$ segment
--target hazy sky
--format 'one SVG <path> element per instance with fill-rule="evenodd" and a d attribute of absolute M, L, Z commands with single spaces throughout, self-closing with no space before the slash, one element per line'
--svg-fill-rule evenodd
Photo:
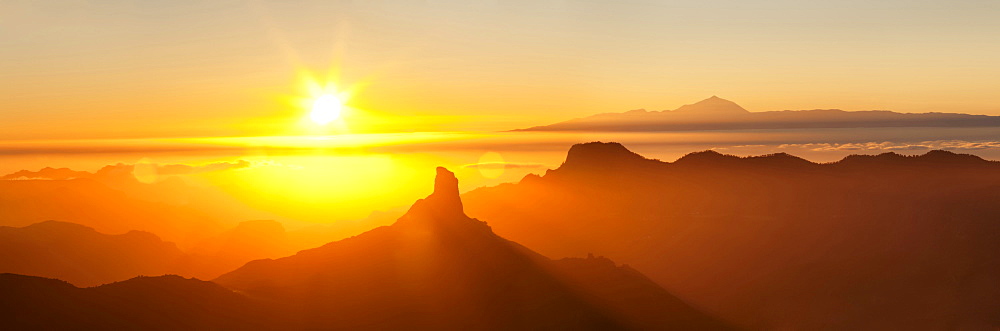
<path fill-rule="evenodd" d="M 670 109 L 714 95 L 732 100 L 752 111 L 828 108 L 851 110 L 886 109 L 907 112 L 945 111 L 1000 115 L 1000 1 L 299 1 L 0 1 L 0 139 L 286 134 L 305 114 L 288 99 L 302 94 L 300 71 L 340 77 L 340 86 L 359 85 L 349 106 L 400 120 L 386 130 L 494 130 L 537 125 L 597 113 L 643 108 L 654 110 Z"/>

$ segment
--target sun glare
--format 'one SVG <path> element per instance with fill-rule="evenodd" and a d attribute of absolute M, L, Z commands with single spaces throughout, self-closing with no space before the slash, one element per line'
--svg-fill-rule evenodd
<path fill-rule="evenodd" d="M 341 115 L 343 105 L 341 100 L 336 96 L 331 94 L 323 94 L 316 98 L 312 106 L 310 117 L 314 122 L 321 125 L 325 125 L 339 118 Z"/>

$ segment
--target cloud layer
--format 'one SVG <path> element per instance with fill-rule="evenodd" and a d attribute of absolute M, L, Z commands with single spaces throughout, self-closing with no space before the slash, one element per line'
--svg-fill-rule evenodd
<path fill-rule="evenodd" d="M 137 166 L 158 176 L 183 175 L 247 168 L 252 166 L 251 161 L 241 160 L 230 162 L 219 162 L 200 165 L 172 164 L 122 164 L 108 165 L 93 173 L 85 171 L 77 171 L 66 168 L 55 168 L 47 167 L 36 171 L 22 170 L 2 176 L 0 180 L 64 180 L 80 178 L 91 178 L 125 173 L 130 174 L 134 173 Z"/>
<path fill-rule="evenodd" d="M 934 149 L 947 150 L 969 150 L 1000 149 L 1000 141 L 980 141 L 944 140 L 910 143 L 884 142 L 848 143 L 818 143 L 796 144 L 782 144 L 777 146 L 778 149 L 790 149 L 794 148 L 815 151 L 894 151 L 917 150 L 930 150 Z"/>
<path fill-rule="evenodd" d="M 482 169 L 504 169 L 527 168 L 539 168 L 544 166 L 540 164 L 518 163 L 496 162 L 487 162 L 483 163 L 468 164 L 464 166 L 465 168 Z"/>

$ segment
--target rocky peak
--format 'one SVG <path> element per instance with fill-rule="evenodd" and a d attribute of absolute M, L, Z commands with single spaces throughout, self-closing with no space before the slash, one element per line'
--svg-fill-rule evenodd
<path fill-rule="evenodd" d="M 566 160 L 561 168 L 602 168 L 617 167 L 627 163 L 648 161 L 647 159 L 629 150 L 618 142 L 590 142 L 573 145 L 568 152 Z"/>
<path fill-rule="evenodd" d="M 425 198 L 417 201 L 401 219 L 410 219 L 414 218 L 444 220 L 445 219 L 469 219 L 465 214 L 459 193 L 458 185 L 458 181 L 454 173 L 443 167 L 438 167 L 434 185 L 434 192 Z"/>

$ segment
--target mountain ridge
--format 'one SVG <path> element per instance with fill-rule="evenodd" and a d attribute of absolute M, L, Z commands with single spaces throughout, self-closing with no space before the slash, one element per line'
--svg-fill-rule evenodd
<path fill-rule="evenodd" d="M 885 165 L 931 165 L 943 163 L 974 165 L 1000 165 L 1000 161 L 988 160 L 972 154 L 958 153 L 946 150 L 930 150 L 922 154 L 910 155 L 905 155 L 894 152 L 887 152 L 876 154 L 853 154 L 846 156 L 839 160 L 830 162 L 815 162 L 783 152 L 759 155 L 741 156 L 726 154 L 713 150 L 707 150 L 688 153 L 682 156 L 673 162 L 647 158 L 633 152 L 617 142 L 607 142 L 595 141 L 572 145 L 563 164 L 555 170 L 565 167 L 605 168 L 633 164 L 655 164 L 678 165 L 709 164 L 769 164 L 793 163 L 801 165 L 848 165 L 859 162 L 886 161 L 892 160 L 892 162 L 884 162 Z"/>
<path fill-rule="evenodd" d="M 101 233 L 90 227 L 74 223 L 49 220 L 19 228 L 0 226 L 0 272 L 5 272 L 58 278 L 77 285 L 90 286 L 128 279 L 140 274 L 155 275 L 164 274 L 174 270 L 185 254 L 173 243 L 163 240 L 149 232 L 132 230 L 122 234 L 112 235 Z"/>

